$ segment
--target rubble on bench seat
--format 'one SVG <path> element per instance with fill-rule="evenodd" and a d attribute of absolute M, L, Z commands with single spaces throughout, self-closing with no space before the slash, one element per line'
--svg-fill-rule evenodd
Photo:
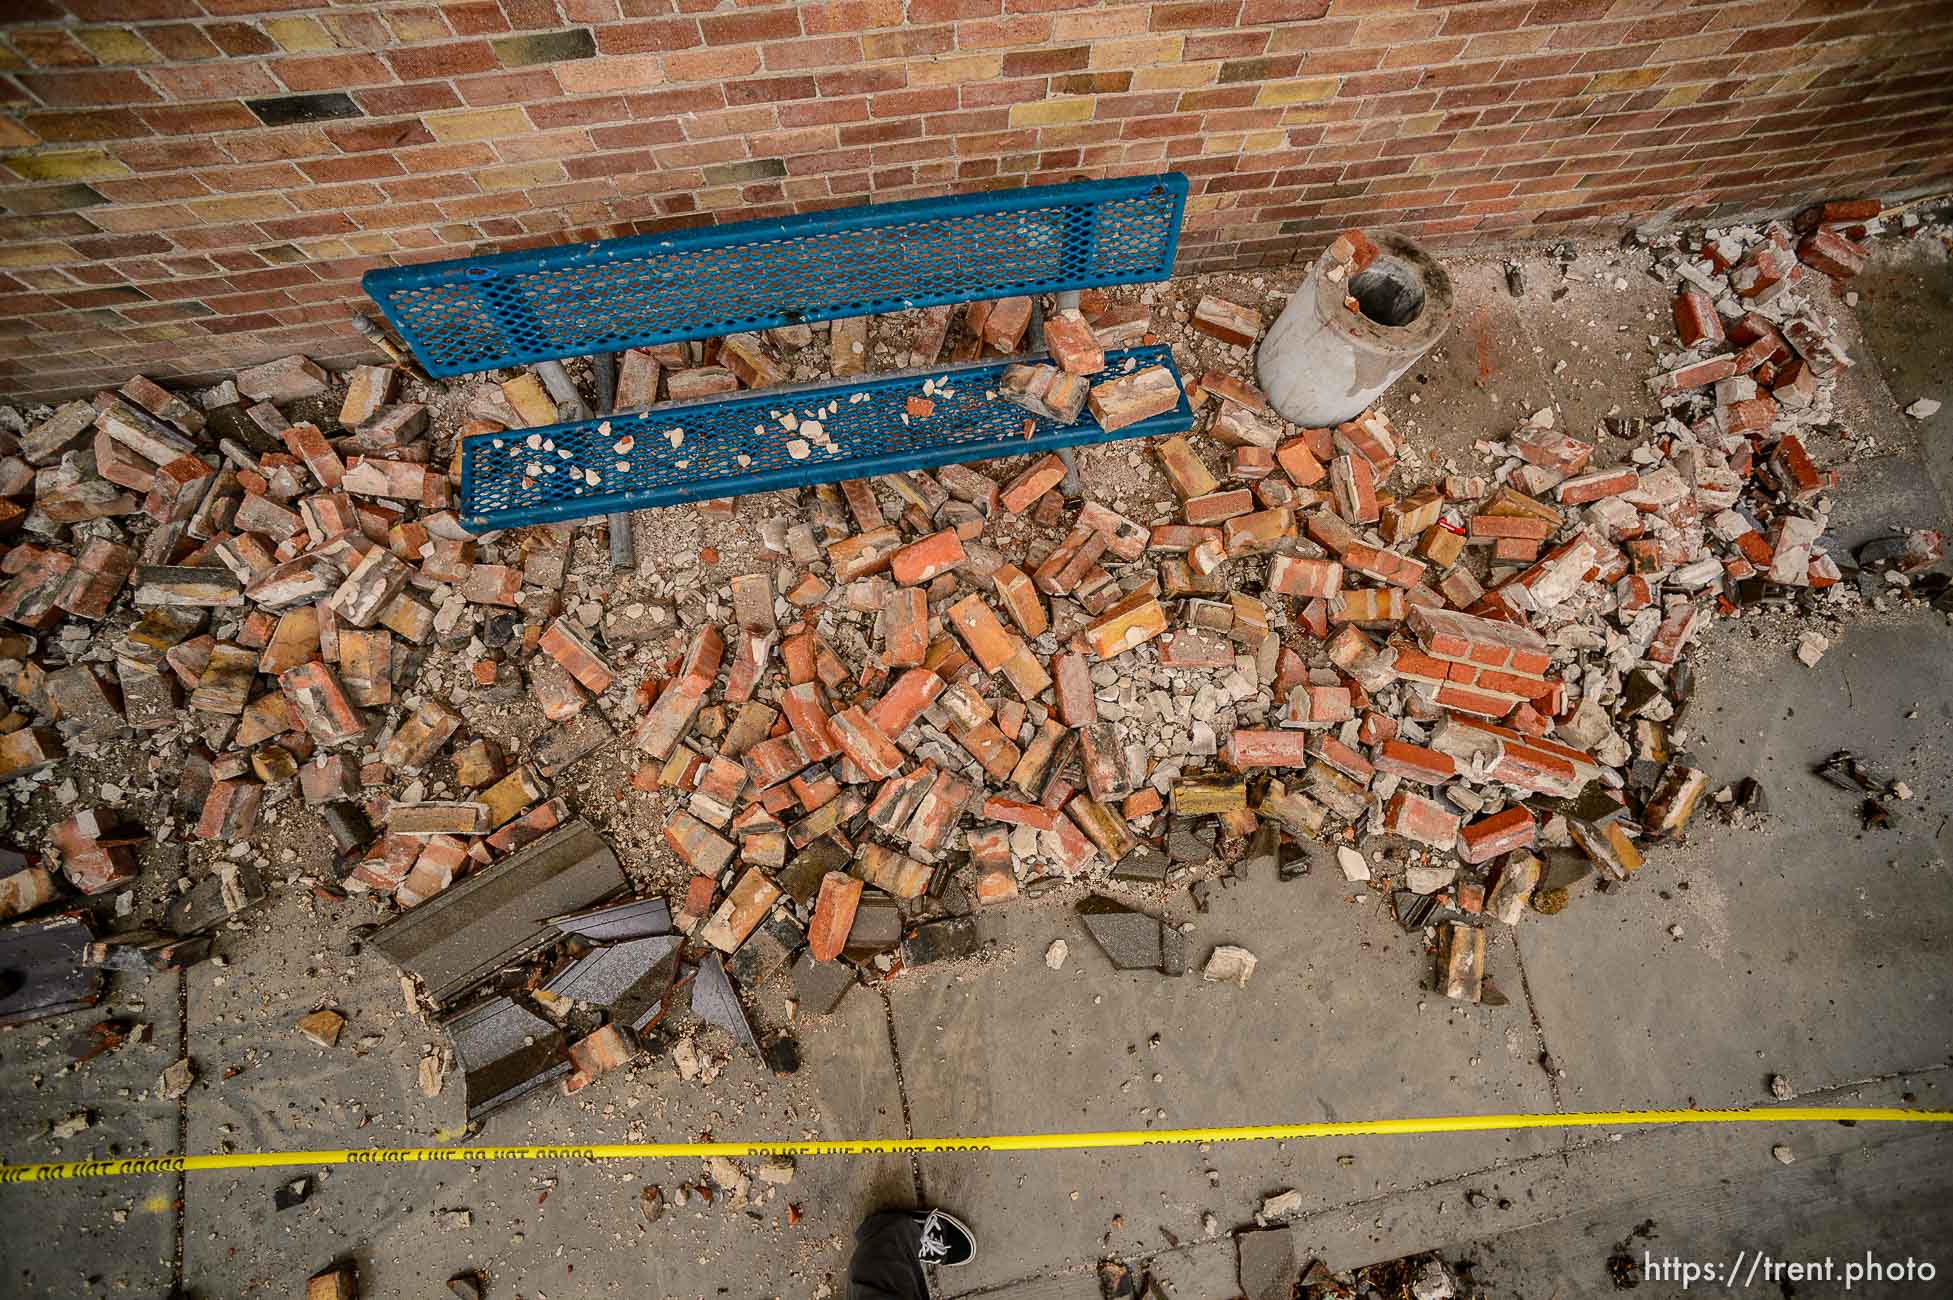
<path fill-rule="evenodd" d="M 698 368 L 675 369 L 664 379 L 671 402 L 604 417 L 527 427 L 491 418 L 464 432 L 459 521 L 474 532 L 574 520 L 615 512 L 787 489 L 897 471 L 894 462 L 919 472 L 1045 449 L 1186 429 L 1193 418 L 1167 348 L 1142 346 L 1093 354 L 1101 369 L 1090 374 L 1065 373 L 1050 365 L 978 360 L 927 375 L 851 376 L 846 381 L 780 385 L 778 368 L 743 361 L 723 391 L 703 402 L 688 381 Z M 763 345 L 736 335 L 731 342 L 758 357 Z"/>

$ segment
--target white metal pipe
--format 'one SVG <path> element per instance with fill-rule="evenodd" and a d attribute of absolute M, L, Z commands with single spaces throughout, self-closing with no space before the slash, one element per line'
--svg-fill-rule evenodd
<path fill-rule="evenodd" d="M 1262 391 L 1286 421 L 1307 427 L 1331 427 L 1358 417 L 1436 342 L 1449 325 L 1455 304 L 1451 283 L 1442 266 L 1410 238 L 1390 232 L 1368 233 L 1378 252 L 1371 262 L 1351 277 L 1335 274 L 1345 266 L 1325 251 L 1262 341 L 1257 356 L 1257 375 Z"/>

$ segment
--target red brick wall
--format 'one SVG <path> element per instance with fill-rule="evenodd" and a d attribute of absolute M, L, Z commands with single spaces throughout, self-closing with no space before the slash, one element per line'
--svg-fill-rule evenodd
<path fill-rule="evenodd" d="M 1194 179 L 1183 268 L 1282 264 L 1347 224 L 1390 222 L 1442 245 L 1618 225 L 1655 213 L 1710 214 L 1791 206 L 1820 194 L 1920 192 L 1953 173 L 1953 4 L 1945 0 L 1524 0 L 1454 3 L 1447 0 L 837 0 L 799 5 L 718 0 L 507 0 L 325 5 L 308 0 L 0 0 L 0 397 L 45 397 L 94 387 L 134 372 L 200 378 L 296 350 L 333 365 L 367 355 L 345 323 L 361 271 L 387 263 L 961 189 L 1178 167 Z"/>

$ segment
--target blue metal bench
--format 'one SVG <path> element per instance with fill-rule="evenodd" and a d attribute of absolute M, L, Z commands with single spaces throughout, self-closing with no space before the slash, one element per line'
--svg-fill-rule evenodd
<path fill-rule="evenodd" d="M 1171 173 L 869 206 L 579 245 L 371 271 L 361 282 L 430 375 L 449 375 L 794 324 L 996 298 L 1163 280 L 1171 275 L 1187 190 L 1185 176 Z M 464 442 L 460 517 L 465 526 L 481 530 L 722 497 L 1184 429 L 1193 421 L 1188 406 L 1108 434 L 1088 415 L 1066 427 L 990 398 L 1003 362 L 755 391 L 594 420 L 471 438 Z M 834 408 L 818 419 L 830 443 L 796 459 L 774 413 Z M 1135 364 L 1172 366 L 1165 348 L 1139 348 L 1109 355 L 1107 378 Z M 936 409 L 931 418 L 902 420 L 905 403 L 928 382 Z"/>

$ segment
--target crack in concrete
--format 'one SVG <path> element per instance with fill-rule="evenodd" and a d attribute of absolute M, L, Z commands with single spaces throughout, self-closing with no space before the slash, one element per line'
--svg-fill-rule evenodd
<path fill-rule="evenodd" d="M 890 995 L 884 986 L 876 990 L 882 1002 L 903 1121 L 905 1138 L 911 1139 L 915 1137 L 910 1104 L 902 1064 L 902 1059 Z M 916 1203 L 918 1207 L 926 1205 L 919 1155 L 911 1150 L 908 1154 Z"/>
<path fill-rule="evenodd" d="M 179 1171 L 175 1174 L 172 1210 L 173 1220 L 173 1245 L 171 1271 L 173 1296 L 185 1294 L 185 1233 L 187 1178 L 185 1172 Z M 183 1058 L 190 1057 L 190 1033 L 188 971 L 177 971 L 178 1051 Z M 187 1153 L 188 1137 L 188 1091 L 177 1099 L 175 1148 L 178 1153 Z"/>
<path fill-rule="evenodd" d="M 1557 1066 L 1558 1059 L 1551 1051 L 1540 1014 L 1530 986 L 1530 980 L 1525 966 L 1518 928 L 1514 926 L 1512 933 L 1514 960 L 1519 972 L 1521 991 L 1540 1051 L 1538 1063 L 1546 1073 L 1555 1113 L 1565 1113 L 1565 1106 Z M 1548 1068 L 1549 1062 L 1555 1068 Z"/>

